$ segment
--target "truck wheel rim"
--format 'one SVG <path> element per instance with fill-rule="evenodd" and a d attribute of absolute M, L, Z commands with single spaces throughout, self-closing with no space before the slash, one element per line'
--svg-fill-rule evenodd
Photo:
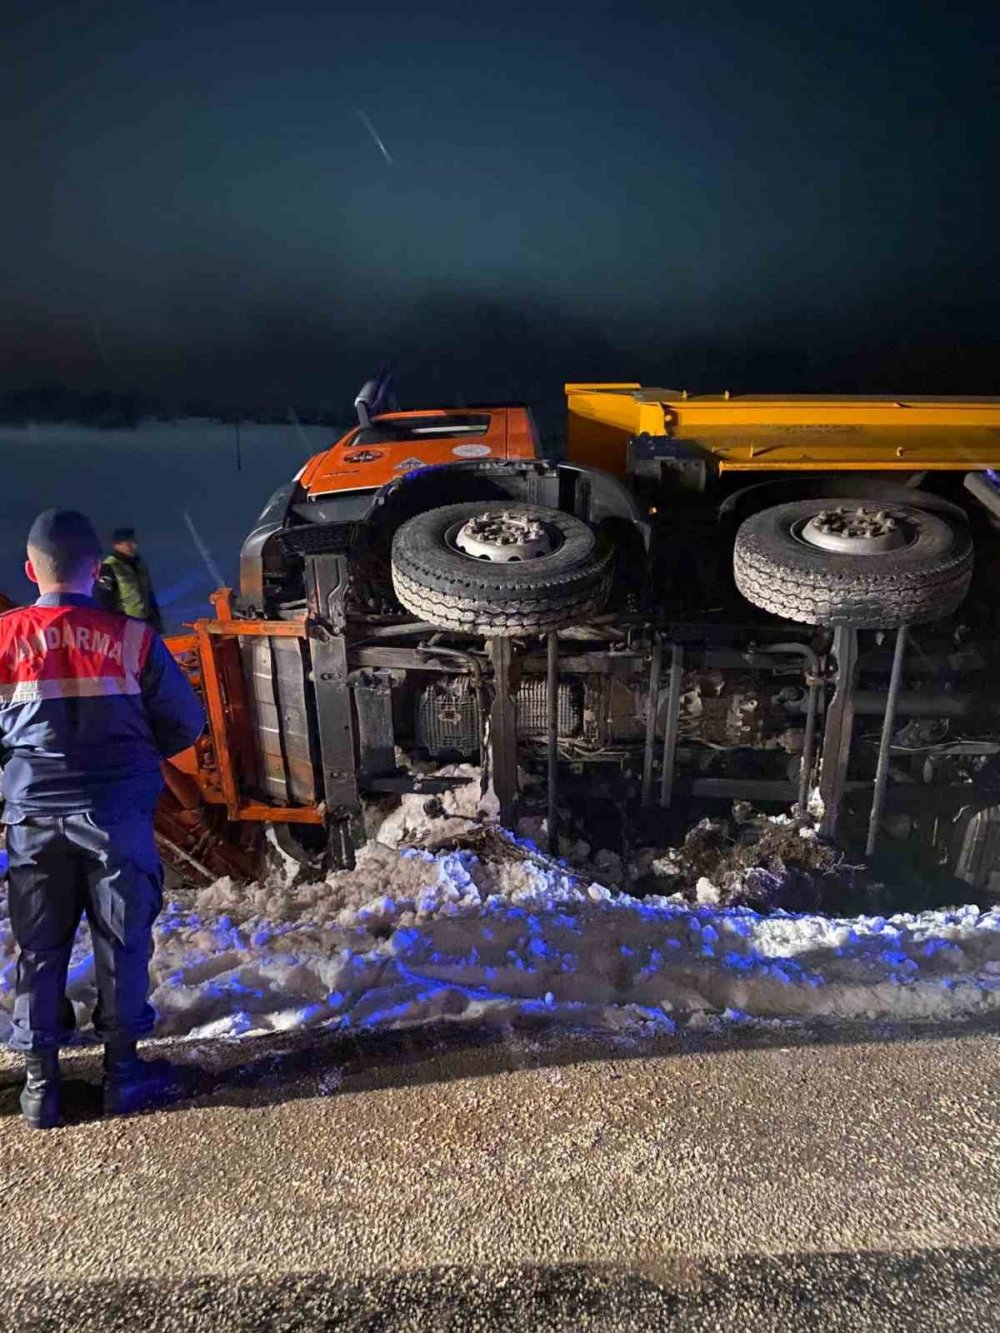
<path fill-rule="evenodd" d="M 544 523 L 532 515 L 503 510 L 497 510 L 475 515 L 449 532 L 446 539 L 454 548 L 473 559 L 499 563 L 508 563 L 528 561 L 550 554 L 559 543 Z"/>
<path fill-rule="evenodd" d="M 795 536 L 805 544 L 830 552 L 857 556 L 883 554 L 911 544 L 915 537 L 903 514 L 885 509 L 875 509 L 859 506 L 853 509 L 841 506 L 821 511 L 798 526 Z"/>

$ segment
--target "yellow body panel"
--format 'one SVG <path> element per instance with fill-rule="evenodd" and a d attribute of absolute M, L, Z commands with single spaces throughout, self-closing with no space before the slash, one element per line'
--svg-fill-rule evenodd
<path fill-rule="evenodd" d="M 643 388 L 634 384 L 566 384 L 569 459 L 625 476 L 628 440 L 639 434 L 671 438 L 711 457 L 719 471 L 959 471 L 1000 469 L 1000 398 L 749 396 L 689 396 L 674 390 Z"/>

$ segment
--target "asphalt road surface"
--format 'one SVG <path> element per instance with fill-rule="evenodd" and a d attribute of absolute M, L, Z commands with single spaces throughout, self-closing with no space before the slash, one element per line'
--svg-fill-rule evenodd
<path fill-rule="evenodd" d="M 15 1062 L 0 1062 L 0 1329 L 68 1331 L 251 1330 L 637 1330 L 1000 1330 L 1000 1035 L 990 1032 L 913 1035 L 842 1032 L 822 1039 L 804 1032 L 643 1041 L 526 1030 L 431 1032 L 360 1040 L 276 1041 L 185 1048 L 188 1097 L 172 1106 L 117 1122 L 91 1118 L 95 1055 L 82 1050 L 70 1058 L 72 1123 L 47 1134 L 27 1132 L 17 1115 Z"/>

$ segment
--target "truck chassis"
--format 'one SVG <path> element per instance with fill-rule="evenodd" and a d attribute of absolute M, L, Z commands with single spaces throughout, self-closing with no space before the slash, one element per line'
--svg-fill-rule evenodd
<path fill-rule="evenodd" d="M 504 824 L 527 812 L 546 814 L 550 850 L 580 827 L 597 830 L 601 846 L 629 847 L 680 838 L 691 820 L 734 801 L 817 812 L 822 833 L 861 855 L 900 843 L 983 894 L 996 890 L 1000 822 L 993 552 L 1000 500 L 988 468 L 898 467 L 912 437 L 895 435 L 868 459 L 879 467 L 777 467 L 740 469 L 719 467 L 718 440 L 692 442 L 676 431 L 656 436 L 613 420 L 634 386 L 570 387 L 570 459 L 486 457 L 411 468 L 381 486 L 310 497 L 299 478 L 273 497 L 243 549 L 240 590 L 215 594 L 215 613 L 170 643 L 205 700 L 210 729 L 198 748 L 172 764 L 159 825 L 165 852 L 180 872 L 199 877 L 259 874 L 260 830 L 271 824 L 281 848 L 306 863 L 344 867 L 365 835 L 365 806 L 410 791 L 434 798 L 458 779 L 433 772 L 457 760 L 480 763 Z M 834 603 L 827 624 L 774 613 L 804 568 L 809 596 L 825 607 L 830 582 L 809 583 L 814 542 L 748 598 L 739 558 L 754 564 L 748 519 L 804 504 L 829 567 L 874 568 L 875 601 Z M 571 520 L 596 535 L 579 580 L 544 588 L 526 582 L 533 560 L 572 540 Z M 925 523 L 950 534 L 948 553 L 898 580 L 892 533 L 914 513 L 918 547 Z M 466 556 L 480 561 L 507 592 L 493 603 L 446 579 Z M 379 413 L 377 385 L 352 432 L 336 448 L 364 468 L 364 434 L 402 414 Z M 451 513 L 457 514 L 438 565 L 406 546 L 405 531 L 426 543 L 431 513 Z M 583 395 L 583 438 L 574 450 L 573 403 Z M 593 467 L 595 422 L 602 436 L 602 468 Z M 492 563 L 514 549 L 519 572 Z M 829 440 L 808 420 L 800 438 Z"/>

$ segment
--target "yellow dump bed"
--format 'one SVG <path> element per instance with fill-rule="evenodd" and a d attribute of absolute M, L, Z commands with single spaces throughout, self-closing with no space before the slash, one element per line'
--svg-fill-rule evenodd
<path fill-rule="evenodd" d="M 690 396 L 675 390 L 646 388 L 634 383 L 596 384 L 565 384 L 568 409 L 568 451 L 570 460 L 625 476 L 628 439 L 641 434 L 672 439 L 712 458 L 719 471 L 939 471 L 1000 470 L 1000 398 L 712 395 Z"/>

